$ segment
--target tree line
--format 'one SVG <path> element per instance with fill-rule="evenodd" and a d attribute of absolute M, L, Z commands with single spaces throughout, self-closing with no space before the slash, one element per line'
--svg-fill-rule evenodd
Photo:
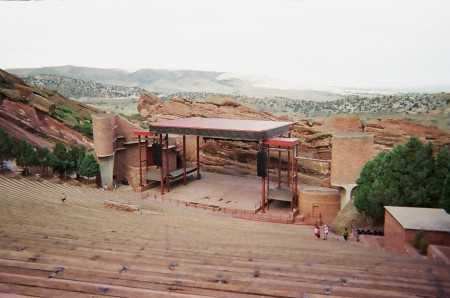
<path fill-rule="evenodd" d="M 48 175 L 49 167 L 61 177 L 66 178 L 67 173 L 75 172 L 78 178 L 82 176 L 88 179 L 95 177 L 99 169 L 99 166 L 94 156 L 86 152 L 86 148 L 82 146 L 74 145 L 67 148 L 63 142 L 56 142 L 52 152 L 47 148 L 36 148 L 25 140 L 21 140 L 18 145 L 15 144 L 10 135 L 0 128 L 0 151 L 1 169 L 3 169 L 5 160 L 15 159 L 17 165 L 23 168 L 23 175 L 29 175 L 29 167 L 38 166 L 42 168 L 42 175 Z"/>
<path fill-rule="evenodd" d="M 372 160 L 365 164 L 356 182 L 358 186 L 354 196 L 354 204 L 359 212 L 363 212 L 380 224 L 384 218 L 384 206 L 424 207 L 429 208 L 443 208 L 450 214 L 450 153 L 446 147 L 434 155 L 431 143 L 423 144 L 417 137 L 411 137 L 406 144 L 398 145 L 388 152 L 381 152 Z"/>

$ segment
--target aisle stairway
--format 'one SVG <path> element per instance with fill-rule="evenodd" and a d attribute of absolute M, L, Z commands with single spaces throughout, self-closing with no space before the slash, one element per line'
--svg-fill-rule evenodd
<path fill-rule="evenodd" d="M 166 296 L 185 297 L 319 297 L 327 294 L 352 297 L 450 297 L 450 271 L 448 266 L 421 258 L 402 256 L 380 249 L 363 247 L 353 242 L 315 240 L 310 227 L 245 221 L 191 209 L 167 205 L 163 207 L 151 199 L 143 200 L 132 194 L 71 186 L 67 185 L 0 177 L 0 293 L 46 297 L 162 297 Z M 132 213 L 105 208 L 103 203 L 107 200 L 142 206 L 140 211 Z M 64 204 L 60 200 L 63 191 L 68 198 Z"/>

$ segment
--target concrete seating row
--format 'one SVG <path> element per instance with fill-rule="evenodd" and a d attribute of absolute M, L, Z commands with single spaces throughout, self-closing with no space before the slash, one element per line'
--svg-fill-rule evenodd
<path fill-rule="evenodd" d="M 49 297 L 71 296 L 76 297 L 108 296 L 131 297 L 264 297 L 319 297 L 326 294 L 351 297 L 409 297 L 417 295 L 429 297 L 446 297 L 450 292 L 450 273 L 446 265 L 424 259 L 398 255 L 384 250 L 361 246 L 354 242 L 315 240 L 311 227 L 244 221 L 196 209 L 172 206 L 154 206 L 154 200 L 142 200 L 140 196 L 123 194 L 58 184 L 0 177 L 0 293 Z M 156 213 L 130 212 L 106 208 L 103 203 L 108 199 L 141 206 L 143 210 L 159 209 Z M 59 200 L 61 192 L 66 192 L 68 200 L 64 203 Z"/>

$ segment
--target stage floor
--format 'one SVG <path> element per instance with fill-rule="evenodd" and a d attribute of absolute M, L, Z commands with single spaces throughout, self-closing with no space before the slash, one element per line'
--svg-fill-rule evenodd
<path fill-rule="evenodd" d="M 200 180 L 196 180 L 195 174 L 188 178 L 188 185 L 183 185 L 182 179 L 171 184 L 170 192 L 167 192 L 167 188 L 165 185 L 165 193 L 164 198 L 185 202 L 216 206 L 224 208 L 244 210 L 253 212 L 259 208 L 261 199 L 261 177 L 249 177 L 225 175 L 216 173 L 202 172 Z M 273 213 L 288 213 L 290 210 L 290 202 L 272 201 L 268 212 Z M 155 195 L 160 196 L 159 186 L 147 190 L 151 196 Z M 275 188 L 275 181 L 270 185 Z"/>

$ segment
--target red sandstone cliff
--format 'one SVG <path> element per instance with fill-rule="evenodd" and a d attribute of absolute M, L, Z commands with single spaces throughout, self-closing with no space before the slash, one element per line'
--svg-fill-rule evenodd
<path fill-rule="evenodd" d="M 91 148 L 93 147 L 93 141 L 73 129 L 73 124 L 69 119 L 62 122 L 53 119 L 50 115 L 57 105 L 63 105 L 69 108 L 80 116 L 89 115 L 97 110 L 66 98 L 54 91 L 29 86 L 20 79 L 0 69 L 0 127 L 10 134 L 14 140 L 18 141 L 24 139 L 36 147 L 46 147 L 51 149 L 56 141 L 61 141 L 67 145 L 78 144 Z"/>
<path fill-rule="evenodd" d="M 415 136 L 423 140 L 432 142 L 435 149 L 439 149 L 445 146 L 450 148 L 450 133 L 441 130 L 436 127 L 424 125 L 404 120 L 376 119 L 363 123 L 360 118 L 354 115 L 345 115 L 321 119 L 317 119 L 311 123 L 305 120 L 298 120 L 294 126 L 291 136 L 299 138 L 301 142 L 300 149 L 301 156 L 317 159 L 331 159 L 332 137 L 334 132 L 368 132 L 374 134 L 374 151 L 388 150 L 398 144 L 405 143 L 410 136 Z M 194 102 L 184 99 L 174 98 L 164 102 L 152 93 L 142 93 L 138 105 L 138 110 L 142 116 L 146 117 L 149 122 L 188 117 L 202 117 L 242 119 L 277 120 L 288 120 L 285 118 L 277 117 L 248 106 L 229 100 L 221 102 Z M 202 142 L 201 160 L 205 169 L 218 172 L 248 175 L 254 174 L 255 168 L 256 144 L 247 144 L 239 142 L 219 141 Z M 330 167 L 326 164 L 313 161 L 303 160 L 299 163 L 300 179 L 306 181 L 310 184 L 328 186 L 329 182 Z M 194 161 L 194 140 L 188 139 L 188 156 Z"/>

